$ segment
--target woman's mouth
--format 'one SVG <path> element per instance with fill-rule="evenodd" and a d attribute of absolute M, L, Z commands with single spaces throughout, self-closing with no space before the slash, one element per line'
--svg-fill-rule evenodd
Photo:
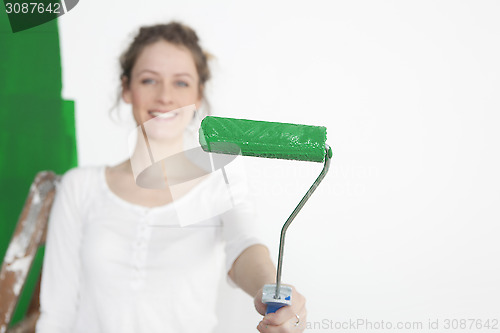
<path fill-rule="evenodd" d="M 166 121 L 171 120 L 175 118 L 180 114 L 183 112 L 196 111 L 196 106 L 195 104 L 191 104 L 183 107 L 171 110 L 159 109 L 157 109 L 149 110 L 148 113 L 152 118 L 158 121 Z"/>
<path fill-rule="evenodd" d="M 155 111 L 149 111 L 148 113 L 152 116 L 156 118 L 163 119 L 171 119 L 175 117 L 179 114 L 179 111 L 159 111 L 153 110 Z"/>

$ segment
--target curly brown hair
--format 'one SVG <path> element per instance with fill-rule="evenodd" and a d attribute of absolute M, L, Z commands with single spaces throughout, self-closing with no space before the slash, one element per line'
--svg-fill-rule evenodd
<path fill-rule="evenodd" d="M 120 79 L 126 79 L 126 82 L 130 82 L 131 71 L 139 55 L 145 47 L 158 41 L 163 40 L 179 46 L 187 48 L 192 54 L 199 78 L 199 82 L 198 89 L 200 96 L 205 103 L 208 111 L 209 104 L 204 92 L 205 83 L 211 78 L 211 73 L 208 64 L 208 60 L 212 58 L 212 55 L 202 49 L 200 45 L 198 36 L 192 28 L 179 22 L 173 21 L 167 24 L 160 24 L 149 26 L 145 26 L 140 28 L 138 33 L 127 49 L 119 58 L 121 70 Z"/>

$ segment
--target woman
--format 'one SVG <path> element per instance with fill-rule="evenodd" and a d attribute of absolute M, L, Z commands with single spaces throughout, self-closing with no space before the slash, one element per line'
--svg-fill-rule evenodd
<path fill-rule="evenodd" d="M 131 159 L 112 167 L 77 168 L 66 173 L 58 190 L 51 214 L 44 263 L 41 296 L 41 315 L 37 325 L 37 332 L 101 332 L 105 333 L 144 332 L 210 332 L 216 325 L 215 302 L 222 246 L 226 255 L 226 269 L 229 279 L 254 298 L 255 308 L 264 316 L 266 306 L 261 301 L 262 286 L 267 283 L 275 283 L 275 270 L 266 247 L 251 233 L 251 209 L 243 198 L 235 198 L 231 209 L 205 219 L 190 220 L 180 217 L 178 208 L 200 212 L 201 202 L 214 200 L 212 174 L 186 183 L 186 174 L 199 167 L 185 159 L 168 166 L 167 183 L 185 183 L 174 192 L 170 187 L 152 189 L 139 186 L 133 164 L 156 144 L 161 142 L 162 154 L 171 157 L 185 148 L 185 136 L 205 99 L 205 85 L 210 76 L 206 55 L 199 46 L 197 34 L 187 26 L 173 22 L 169 24 L 141 28 L 131 45 L 121 58 L 122 99 L 132 105 L 133 115 L 139 127 L 138 143 Z M 306 316 L 304 296 L 293 290 L 293 304 L 263 318 L 257 327 L 260 332 L 301 332 Z"/>

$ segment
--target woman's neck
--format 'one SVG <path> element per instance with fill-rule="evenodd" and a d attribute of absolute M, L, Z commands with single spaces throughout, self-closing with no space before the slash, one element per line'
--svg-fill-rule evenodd
<path fill-rule="evenodd" d="M 186 177 L 186 172 L 192 168 L 192 163 L 187 160 L 183 153 L 184 149 L 184 140 L 183 136 L 166 140 L 155 140 L 153 139 L 145 140 L 143 135 L 138 135 L 135 148 L 131 156 L 128 164 L 129 170 L 133 173 L 135 180 L 141 173 L 149 179 L 157 179 L 161 172 L 161 177 L 166 183 L 167 179 L 174 181 L 182 179 Z M 156 167 L 150 167 L 154 165 Z"/>

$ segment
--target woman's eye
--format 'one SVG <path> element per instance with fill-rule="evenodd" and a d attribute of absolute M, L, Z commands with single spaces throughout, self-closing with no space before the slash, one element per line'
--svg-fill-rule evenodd
<path fill-rule="evenodd" d="M 153 84 L 157 82 L 153 79 L 143 79 L 141 82 L 141 83 L 146 84 Z"/>
<path fill-rule="evenodd" d="M 181 87 L 188 87 L 188 84 L 186 82 L 182 81 L 176 81 L 175 84 L 176 86 Z"/>

